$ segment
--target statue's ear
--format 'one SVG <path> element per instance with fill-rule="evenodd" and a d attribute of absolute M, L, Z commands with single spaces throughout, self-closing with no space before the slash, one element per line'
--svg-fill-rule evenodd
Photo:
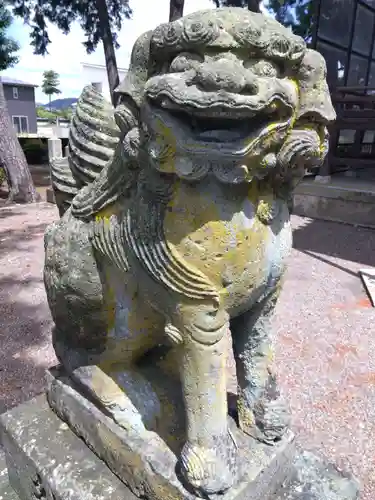
<path fill-rule="evenodd" d="M 303 58 L 297 70 L 296 78 L 299 86 L 300 94 L 300 102 L 297 117 L 297 121 L 312 121 L 324 125 L 328 124 L 336 119 L 336 114 L 332 104 L 329 90 L 326 79 L 327 70 L 325 61 L 322 55 L 315 50 L 307 49 Z"/>
<path fill-rule="evenodd" d="M 143 99 L 144 88 L 148 78 L 150 59 L 150 42 L 153 31 L 151 30 L 141 35 L 136 41 L 133 47 L 128 72 L 126 76 L 115 91 L 118 101 L 115 113 L 115 118 L 118 125 L 123 132 L 126 132 L 138 124 L 140 106 Z"/>

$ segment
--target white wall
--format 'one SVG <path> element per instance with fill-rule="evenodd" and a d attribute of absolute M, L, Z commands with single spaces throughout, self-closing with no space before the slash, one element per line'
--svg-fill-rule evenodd
<path fill-rule="evenodd" d="M 83 86 L 90 84 L 95 83 L 101 84 L 102 90 L 103 95 L 105 95 L 107 99 L 110 99 L 110 94 L 108 81 L 106 67 L 103 65 L 95 65 L 87 63 L 81 63 L 82 78 Z M 120 82 L 126 77 L 127 70 L 122 68 L 118 68 Z"/>

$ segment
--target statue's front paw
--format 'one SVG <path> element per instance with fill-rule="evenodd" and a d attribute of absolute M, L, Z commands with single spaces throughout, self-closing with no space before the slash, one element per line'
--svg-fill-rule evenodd
<path fill-rule="evenodd" d="M 254 405 L 253 409 L 248 408 L 239 404 L 238 413 L 240 428 L 246 433 L 259 440 L 268 444 L 273 444 L 281 439 L 290 425 L 290 416 L 288 408 L 284 401 L 280 398 L 271 401 L 262 399 Z"/>
<path fill-rule="evenodd" d="M 181 454 L 181 471 L 185 479 L 193 488 L 195 493 L 199 496 L 203 494 L 209 494 L 222 493 L 228 490 L 235 482 L 237 475 L 237 450 L 233 437 L 228 434 L 228 439 L 218 439 L 217 444 L 214 448 L 204 448 L 194 444 L 186 443 Z"/>

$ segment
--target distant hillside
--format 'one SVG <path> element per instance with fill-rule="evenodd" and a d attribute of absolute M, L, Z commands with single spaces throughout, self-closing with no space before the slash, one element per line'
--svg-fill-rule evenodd
<path fill-rule="evenodd" d="M 56 110 L 60 110 L 68 108 L 77 103 L 78 99 L 76 98 L 59 98 L 61 99 L 56 99 L 51 101 L 51 108 Z M 45 104 L 40 105 L 46 108 L 49 109 L 49 103 Z"/>

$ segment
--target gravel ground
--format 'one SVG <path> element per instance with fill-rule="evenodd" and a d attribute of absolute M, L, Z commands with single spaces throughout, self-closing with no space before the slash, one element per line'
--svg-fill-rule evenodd
<path fill-rule="evenodd" d="M 295 247 L 290 262 L 286 283 L 279 302 L 275 321 L 278 333 L 277 354 L 280 382 L 292 408 L 294 429 L 302 446 L 321 455 L 354 473 L 362 483 L 361 500 L 375 500 L 375 344 L 370 326 L 375 320 L 375 310 L 371 306 L 357 273 L 361 267 L 375 267 L 375 231 L 333 223 L 293 217 Z M 0 207 L 0 262 L 2 271 L 0 278 L 0 413 L 23 401 L 27 400 L 44 389 L 44 370 L 56 362 L 50 343 L 51 322 L 42 281 L 43 249 L 43 234 L 45 227 L 57 217 L 56 207 L 45 202 L 32 206 Z"/>
<path fill-rule="evenodd" d="M 362 485 L 361 500 L 375 500 L 375 342 L 374 333 L 375 311 L 371 306 L 357 273 L 362 267 L 375 267 L 375 231 L 342 224 L 293 217 L 294 233 L 294 249 L 289 266 L 286 282 L 277 308 L 276 324 L 278 332 L 277 357 L 280 382 L 290 403 L 294 420 L 293 425 L 300 444 L 305 448 L 323 455 L 343 468 L 351 470 L 360 480 Z"/>
<path fill-rule="evenodd" d="M 54 205 L 43 203 L 27 206 L 13 206 L 0 208 L 0 372 L 0 413 L 20 402 L 27 400 L 44 389 L 44 369 L 56 362 L 50 340 L 51 320 L 46 300 L 42 278 L 42 272 L 44 256 L 43 241 L 43 234 L 47 225 L 57 218 L 57 210 Z"/>

